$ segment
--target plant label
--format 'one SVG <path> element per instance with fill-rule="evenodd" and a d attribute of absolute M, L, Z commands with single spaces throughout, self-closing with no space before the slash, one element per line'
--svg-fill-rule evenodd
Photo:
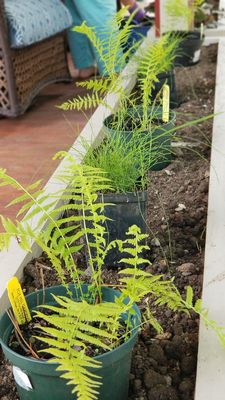
<path fill-rule="evenodd" d="M 165 84 L 164 83 L 163 90 L 163 111 L 162 120 L 167 123 L 169 120 L 169 114 L 170 94 L 170 89 L 169 85 Z"/>
<path fill-rule="evenodd" d="M 198 62 L 200 58 L 200 54 L 201 50 L 200 49 L 198 50 L 194 53 L 193 61 L 194 63 Z"/>
<path fill-rule="evenodd" d="M 9 298 L 14 314 L 15 317 L 19 325 L 25 324 L 31 320 L 31 317 L 29 309 L 23 292 L 20 284 L 17 278 L 13 277 L 8 281 L 7 288 Z"/>
<path fill-rule="evenodd" d="M 18 385 L 19 386 L 28 391 L 32 390 L 33 388 L 29 378 L 28 375 L 19 368 L 15 366 L 13 366 L 13 372 L 14 378 L 15 380 Z"/>

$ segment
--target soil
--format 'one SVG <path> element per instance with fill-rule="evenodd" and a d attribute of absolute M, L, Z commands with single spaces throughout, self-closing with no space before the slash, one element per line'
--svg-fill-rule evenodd
<path fill-rule="evenodd" d="M 184 128 L 176 133 L 176 145 L 173 149 L 174 153 L 174 160 L 166 169 L 156 172 L 152 171 L 149 176 L 148 221 L 150 238 L 149 242 L 151 249 L 149 256 L 152 264 L 149 268 L 151 272 L 164 274 L 165 279 L 174 277 L 176 284 L 183 294 L 188 284 L 192 286 L 196 298 L 201 296 L 207 211 L 207 196 L 208 192 L 210 148 L 212 127 L 212 120 L 206 120 L 197 126 Z M 162 308 L 156 309 L 156 316 L 164 329 L 164 334 L 158 335 L 150 327 L 142 332 L 134 349 L 130 379 L 130 387 L 129 400 L 193 400 L 195 380 L 198 343 L 198 326 L 199 322 L 195 315 L 190 316 L 171 312 Z M 176 80 L 179 99 L 183 102 L 177 112 L 177 124 L 181 123 L 189 114 L 190 119 L 205 116 L 213 112 L 217 46 L 212 45 L 203 49 L 201 61 L 198 65 L 183 69 L 176 69 Z M 24 290 L 27 294 L 42 286 L 43 277 L 46 286 L 58 284 L 58 280 L 54 274 L 46 257 L 42 255 L 39 259 L 34 260 L 26 266 L 24 273 Z M 0 349 L 0 400 L 17 400 L 18 398 L 12 376 L 10 367 L 1 354 Z M 115 270 L 104 270 L 105 282 L 117 283 L 117 274 Z M 74 255 L 79 259 L 81 255 Z"/>

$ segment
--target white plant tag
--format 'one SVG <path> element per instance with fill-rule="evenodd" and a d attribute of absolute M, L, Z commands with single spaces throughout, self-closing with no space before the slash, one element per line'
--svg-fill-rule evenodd
<path fill-rule="evenodd" d="M 24 389 L 28 391 L 33 389 L 32 385 L 29 378 L 25 372 L 24 372 L 19 368 L 15 366 L 13 366 L 13 372 L 14 378 L 17 384 Z"/>
<path fill-rule="evenodd" d="M 202 51 L 200 49 L 198 50 L 194 53 L 193 61 L 194 63 L 199 61 L 200 57 L 200 52 Z"/>

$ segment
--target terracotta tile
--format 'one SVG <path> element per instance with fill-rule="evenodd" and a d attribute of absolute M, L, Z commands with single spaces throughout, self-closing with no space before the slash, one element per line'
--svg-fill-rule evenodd
<path fill-rule="evenodd" d="M 69 98 L 73 98 L 78 94 L 86 93 L 83 88 L 77 88 L 71 83 L 67 84 L 54 84 L 44 89 L 27 112 L 22 116 L 15 119 L 8 119 L 4 118 L 0 119 L 0 168 L 6 168 L 8 172 L 24 184 L 30 183 L 38 179 L 43 179 L 43 184 L 45 184 L 57 166 L 59 161 L 52 161 L 52 157 L 57 151 L 69 149 L 87 122 L 88 114 L 90 117 L 91 113 L 90 111 L 85 118 L 83 112 L 72 111 L 64 112 L 56 108 L 56 105 L 61 103 Z M 8 187 L 0 188 L 0 213 L 14 218 L 19 207 L 5 208 L 6 204 L 14 197 L 19 194 L 15 190 Z"/>

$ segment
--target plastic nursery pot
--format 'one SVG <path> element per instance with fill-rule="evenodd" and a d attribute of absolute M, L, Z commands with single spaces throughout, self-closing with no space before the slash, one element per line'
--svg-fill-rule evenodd
<path fill-rule="evenodd" d="M 149 118 L 149 129 L 138 133 L 133 130 L 129 130 L 126 128 L 123 130 L 117 129 L 113 129 L 113 125 L 116 126 L 116 122 L 117 114 L 112 114 L 105 119 L 103 123 L 105 132 L 112 140 L 118 140 L 118 135 L 120 140 L 128 142 L 128 143 L 136 139 L 138 144 L 138 135 L 145 135 L 144 144 L 147 156 L 146 162 L 150 170 L 158 171 L 164 168 L 170 164 L 172 159 L 171 148 L 171 138 L 173 133 L 169 132 L 174 129 L 176 116 L 175 111 L 170 111 L 169 122 L 165 123 L 161 121 L 162 115 L 162 107 L 155 107 L 153 110 L 150 106 L 148 110 Z M 127 118 L 132 120 L 140 118 L 143 114 L 141 107 L 134 110 L 129 108 L 127 111 Z"/>
<path fill-rule="evenodd" d="M 71 394 L 72 385 L 68 385 L 66 380 L 59 377 L 62 373 L 56 371 L 57 363 L 49 363 L 46 361 L 41 361 L 28 357 L 21 356 L 13 351 L 8 347 L 9 338 L 12 331 L 12 324 L 6 312 L 0 319 L 0 339 L 3 351 L 7 359 L 11 362 L 20 400 L 77 400 L 75 394 Z M 113 350 L 94 358 L 102 362 L 102 368 L 92 371 L 101 377 L 102 385 L 100 388 L 99 400 L 123 400 L 127 399 L 131 358 L 131 353 L 137 337 L 138 327 L 140 323 L 140 312 L 137 306 L 134 304 L 133 308 L 135 312 L 132 321 L 134 330 L 129 340 Z M 67 296 L 66 288 L 62 286 L 56 286 L 45 289 L 45 304 L 55 304 L 51 294 Z M 27 296 L 28 305 L 30 309 L 35 309 L 38 304 L 43 304 L 43 290 L 40 290 Z M 120 296 L 120 292 L 112 289 L 102 287 L 103 301 L 114 301 L 116 297 Z M 79 298 L 74 286 L 70 284 L 70 289 L 75 300 Z M 88 285 L 83 285 L 83 292 L 87 294 Z"/>
<path fill-rule="evenodd" d="M 162 89 L 163 85 L 165 84 L 169 85 L 170 89 L 170 109 L 178 108 L 179 104 L 177 97 L 176 87 L 175 76 L 174 70 L 169 70 L 171 71 L 161 73 L 157 75 L 158 80 L 159 81 L 155 83 L 155 87 L 152 91 L 150 98 L 151 102 L 153 102 L 158 94 Z M 138 78 L 141 78 L 141 74 L 140 77 Z"/>
<path fill-rule="evenodd" d="M 111 219 L 105 222 L 106 234 L 105 238 L 108 243 L 114 240 L 118 239 L 122 240 L 126 239 L 126 233 L 129 227 L 135 224 L 140 228 L 142 233 L 146 233 L 147 205 L 147 190 L 145 191 L 118 193 L 114 193 L 102 194 L 98 196 L 97 202 L 111 203 L 115 205 L 105 206 L 104 209 L 104 215 Z M 121 259 L 121 254 L 116 247 L 107 254 L 105 261 L 105 265 L 108 267 L 117 267 L 122 265 L 117 263 Z"/>
<path fill-rule="evenodd" d="M 182 39 L 178 47 L 176 57 L 174 61 L 174 66 L 181 67 L 186 67 L 194 65 L 200 61 L 201 48 L 203 41 L 200 31 L 195 30 L 197 31 L 190 31 L 186 32 L 182 31 L 177 31 L 173 32 L 173 35 L 180 36 Z"/>
<path fill-rule="evenodd" d="M 159 81 L 155 83 L 155 87 L 152 91 L 150 98 L 152 102 L 154 101 L 158 93 L 161 91 L 164 84 L 168 84 L 170 88 L 170 107 L 171 109 L 176 108 L 179 106 L 176 89 L 175 75 L 174 70 L 171 70 L 171 71 L 160 73 L 157 77 Z"/>

